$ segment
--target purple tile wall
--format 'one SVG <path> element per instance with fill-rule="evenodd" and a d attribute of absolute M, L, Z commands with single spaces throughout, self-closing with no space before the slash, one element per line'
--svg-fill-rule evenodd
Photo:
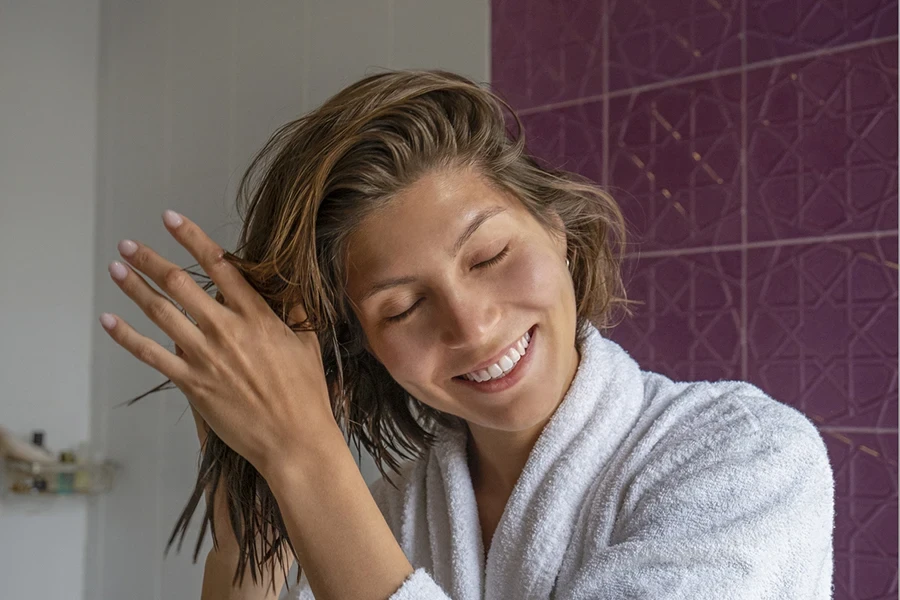
<path fill-rule="evenodd" d="M 590 177 L 608 188 L 620 202 L 632 232 L 625 272 L 630 297 L 644 303 L 611 333 L 645 368 L 684 380 L 744 379 L 802 411 L 821 428 L 836 476 L 835 600 L 897 598 L 898 289 L 897 0 L 492 0 L 492 86 L 511 103 L 524 122 L 528 149 L 546 163 Z"/>

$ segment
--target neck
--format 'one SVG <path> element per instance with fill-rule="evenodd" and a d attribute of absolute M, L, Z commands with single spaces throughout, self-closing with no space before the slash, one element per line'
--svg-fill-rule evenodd
<path fill-rule="evenodd" d="M 478 492 L 488 493 L 492 495 L 502 495 L 508 497 L 522 472 L 532 449 L 544 426 L 545 422 L 536 430 L 513 432 L 492 431 L 488 436 L 484 430 L 470 424 L 469 428 L 470 432 L 468 446 L 469 467 L 474 489 Z"/>
<path fill-rule="evenodd" d="M 580 360 L 580 354 L 573 349 L 574 360 L 568 374 L 564 388 L 551 412 L 539 422 L 525 430 L 513 431 L 505 431 L 487 428 L 468 422 L 467 456 L 470 474 L 476 492 L 508 498 L 520 476 L 534 445 L 568 391 Z"/>

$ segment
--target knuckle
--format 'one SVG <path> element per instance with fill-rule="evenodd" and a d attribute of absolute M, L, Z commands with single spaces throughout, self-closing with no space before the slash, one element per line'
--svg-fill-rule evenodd
<path fill-rule="evenodd" d="M 135 350 L 134 354 L 138 360 L 149 365 L 153 365 L 155 361 L 153 349 L 149 344 L 140 344 Z"/>
<path fill-rule="evenodd" d="M 169 312 L 172 306 L 169 301 L 162 299 L 157 299 L 148 305 L 148 316 L 155 322 L 159 323 L 168 321 L 169 317 Z"/>
<path fill-rule="evenodd" d="M 205 258 L 210 270 L 219 270 L 226 266 L 226 262 L 224 258 L 224 251 L 220 247 L 215 247 L 207 252 Z"/>
<path fill-rule="evenodd" d="M 163 278 L 163 284 L 167 290 L 176 291 L 182 290 L 187 283 L 188 274 L 179 268 L 174 268 L 166 272 Z"/>

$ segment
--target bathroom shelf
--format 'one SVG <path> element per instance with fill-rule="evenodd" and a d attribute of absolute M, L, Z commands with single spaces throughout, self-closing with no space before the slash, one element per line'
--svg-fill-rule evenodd
<path fill-rule="evenodd" d="M 32 496 L 96 495 L 108 492 L 111 488 L 114 480 L 121 467 L 118 463 L 109 460 L 95 463 L 32 462 L 8 458 L 4 458 L 2 472 L 0 472 L 0 495 Z M 71 491 L 67 491 L 65 486 L 59 487 L 60 475 L 71 475 Z M 36 478 L 42 478 L 46 483 L 46 489 L 42 491 L 35 490 L 33 485 Z"/>

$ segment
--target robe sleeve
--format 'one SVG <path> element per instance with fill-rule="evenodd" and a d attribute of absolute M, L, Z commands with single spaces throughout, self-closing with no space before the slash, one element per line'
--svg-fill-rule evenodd
<path fill-rule="evenodd" d="M 770 599 L 823 600 L 832 598 L 834 494 L 834 480 L 825 445 L 816 427 L 801 413 L 785 404 L 761 420 L 745 408 L 746 418 L 720 427 L 713 433 L 699 438 L 682 435 L 680 442 L 658 443 L 624 493 L 609 544 L 588 544 L 572 577 L 558 583 L 555 600 L 611 600 L 625 598 L 636 600 L 753 600 Z"/>
<path fill-rule="evenodd" d="M 450 600 L 450 598 L 444 591 L 431 577 L 424 568 L 420 568 L 415 570 L 391 596 L 387 600 Z M 304 571 L 301 575 L 300 582 L 294 587 L 289 589 L 287 599 L 292 600 L 315 600 Z"/>
<path fill-rule="evenodd" d="M 449 596 L 433 579 L 424 568 L 418 568 L 408 577 L 397 591 L 389 597 L 389 600 L 451 600 Z"/>

